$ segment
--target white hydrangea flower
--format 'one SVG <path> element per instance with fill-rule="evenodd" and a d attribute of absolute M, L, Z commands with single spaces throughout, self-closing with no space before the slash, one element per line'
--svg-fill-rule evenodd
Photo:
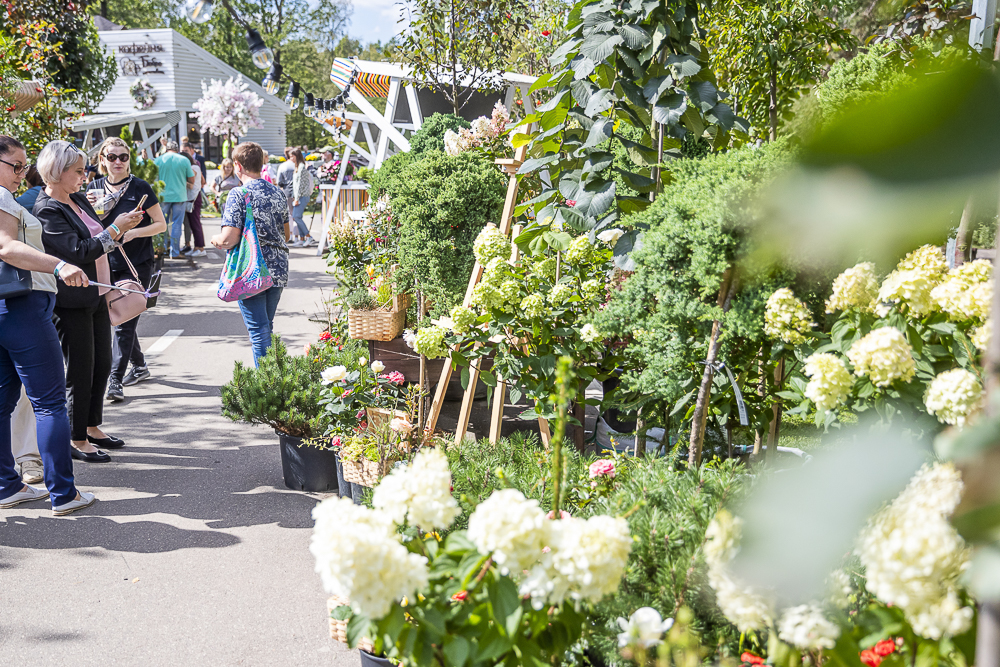
<path fill-rule="evenodd" d="M 809 333 L 814 325 L 807 306 L 795 297 L 791 290 L 787 288 L 782 288 L 775 291 L 769 298 L 766 304 L 765 315 L 765 333 L 772 337 L 793 345 L 801 344 L 806 340 L 804 334 Z"/>
<path fill-rule="evenodd" d="M 836 640 L 839 636 L 840 630 L 836 624 L 827 619 L 820 608 L 812 603 L 789 608 L 784 611 L 778 623 L 779 638 L 791 645 L 803 650 L 832 649 L 836 644 Z"/>
<path fill-rule="evenodd" d="M 939 463 L 922 467 L 900 495 L 887 507 L 874 516 L 861 535 L 857 552 L 866 570 L 867 588 L 882 601 L 899 607 L 918 634 L 935 640 L 960 634 L 970 627 L 974 609 L 960 605 L 957 591 L 959 578 L 969 565 L 970 551 L 948 519 L 960 502 L 963 486 L 959 473 L 951 463 Z"/>
<path fill-rule="evenodd" d="M 473 244 L 474 254 L 479 263 L 485 266 L 492 260 L 498 258 L 504 260 L 510 259 L 512 252 L 511 243 L 501 231 L 496 226 L 486 226 L 477 236 Z"/>
<path fill-rule="evenodd" d="M 520 306 L 530 318 L 543 318 L 548 312 L 544 295 L 536 293 L 529 295 L 522 300 Z"/>
<path fill-rule="evenodd" d="M 725 509 L 720 509 L 706 530 L 704 549 L 706 561 L 710 568 L 717 568 L 724 565 L 730 561 L 737 555 L 742 535 L 743 520 Z"/>
<path fill-rule="evenodd" d="M 987 351 L 992 335 L 992 319 L 987 318 L 983 325 L 976 329 L 971 335 L 971 339 L 976 348 L 983 352 Z"/>
<path fill-rule="evenodd" d="M 460 508 L 451 493 L 452 478 L 446 455 L 436 448 L 423 448 L 410 465 L 396 468 L 375 487 L 372 499 L 372 505 L 388 514 L 396 524 L 403 525 L 408 518 L 409 523 L 425 530 L 448 528 L 460 513 Z"/>
<path fill-rule="evenodd" d="M 844 271 L 834 280 L 832 293 L 826 303 L 826 313 L 848 310 L 858 310 L 864 312 L 873 312 L 878 295 L 879 285 L 874 265 L 870 262 L 864 262 Z"/>
<path fill-rule="evenodd" d="M 477 139 L 487 139 L 491 137 L 490 119 L 482 116 L 472 121 L 470 129 Z"/>
<path fill-rule="evenodd" d="M 938 374 L 928 386 L 924 396 L 924 403 L 929 413 L 936 416 L 940 422 L 960 427 L 964 426 L 968 416 L 979 408 L 982 397 L 982 388 L 976 376 L 968 370 L 957 368 Z"/>
<path fill-rule="evenodd" d="M 502 573 L 519 573 L 531 567 L 542 554 L 542 549 L 550 543 L 550 524 L 537 501 L 527 499 L 516 489 L 505 489 L 496 492 L 478 506 L 469 518 L 468 536 L 481 554 L 491 554 Z"/>
<path fill-rule="evenodd" d="M 459 305 L 452 309 L 450 315 L 451 325 L 451 329 L 454 333 L 459 334 L 467 333 L 476 322 L 477 316 L 475 312 L 466 307 Z"/>
<path fill-rule="evenodd" d="M 836 569 L 828 578 L 829 599 L 830 603 L 839 608 L 846 608 L 850 603 L 850 597 L 853 592 L 849 575 L 844 569 Z"/>
<path fill-rule="evenodd" d="M 601 339 L 602 335 L 593 324 L 588 323 L 583 326 L 580 331 L 581 339 L 586 342 L 594 342 Z"/>
<path fill-rule="evenodd" d="M 342 365 L 337 365 L 339 366 L 328 367 L 321 372 L 321 382 L 325 385 L 327 385 L 344 380 L 347 375 L 347 371 L 346 367 Z"/>
<path fill-rule="evenodd" d="M 832 410 L 841 404 L 850 393 L 853 386 L 853 380 L 842 359 L 831 353 L 816 353 L 806 359 L 803 370 L 804 374 L 811 378 L 805 389 L 805 396 L 814 402 L 818 410 L 826 412 Z"/>
<path fill-rule="evenodd" d="M 770 596 L 738 581 L 727 569 L 727 565 L 738 553 L 742 532 L 743 520 L 724 509 L 718 512 L 706 531 L 706 540 L 703 548 L 708 569 L 709 583 L 715 591 L 717 602 L 724 615 L 742 632 L 761 629 L 767 626 L 773 617 L 773 601 Z"/>
<path fill-rule="evenodd" d="M 444 339 L 448 332 L 445 328 L 438 326 L 432 326 L 419 329 L 415 335 L 414 348 L 418 354 L 422 354 L 431 359 L 447 356 L 447 348 L 444 343 Z"/>
<path fill-rule="evenodd" d="M 566 263 L 575 266 L 589 261 L 593 253 L 593 247 L 587 236 L 580 236 L 573 240 L 568 249 L 564 252 L 563 256 Z"/>
<path fill-rule="evenodd" d="M 566 303 L 573 293 L 572 287 L 564 283 L 561 283 L 554 286 L 550 292 L 548 298 L 550 304 L 555 307 L 558 307 Z"/>
<path fill-rule="evenodd" d="M 445 153 L 450 156 L 456 156 L 462 152 L 461 143 L 459 134 L 451 130 L 447 130 L 444 137 Z"/>
<path fill-rule="evenodd" d="M 410 350 L 415 350 L 416 340 L 416 333 L 411 329 L 405 329 L 402 335 L 405 344 Z"/>
<path fill-rule="evenodd" d="M 623 632 L 618 635 L 619 647 L 636 646 L 648 649 L 661 643 L 663 634 L 673 626 L 674 621 L 671 617 L 664 621 L 658 611 L 650 607 L 642 607 L 635 611 L 628 620 L 621 617 L 617 619 L 618 626 Z"/>
<path fill-rule="evenodd" d="M 320 574 L 325 590 L 331 594 L 349 598 L 354 610 L 376 620 L 388 614 L 394 604 L 427 588 L 428 582 L 427 558 L 411 553 L 397 540 L 394 525 L 385 513 L 356 505 L 350 499 L 333 497 L 320 503 L 312 510 L 315 525 L 309 549 L 316 559 L 316 571 Z"/>
<path fill-rule="evenodd" d="M 961 322 L 970 320 L 985 321 L 989 315 L 992 298 L 992 264 L 986 260 L 977 260 L 965 264 L 950 271 L 943 282 L 932 290 L 931 295 L 940 309 L 946 313 L 951 321 Z"/>
<path fill-rule="evenodd" d="M 931 295 L 933 288 L 940 282 L 948 269 L 947 263 L 941 250 L 935 246 L 925 245 L 910 253 L 899 262 L 896 268 L 885 280 L 879 290 L 876 312 L 880 317 L 886 316 L 894 302 L 914 316 L 921 317 L 929 314 L 935 310 L 936 304 Z"/>
<path fill-rule="evenodd" d="M 855 368 L 854 373 L 858 376 L 867 375 L 875 386 L 885 387 L 897 380 L 909 382 L 915 374 L 915 363 L 912 353 L 912 349 L 901 332 L 893 327 L 884 327 L 875 330 L 855 342 L 846 354 Z"/>
<path fill-rule="evenodd" d="M 624 235 L 624 231 L 620 229 L 615 228 L 611 229 L 608 229 L 598 234 L 596 238 L 600 241 L 607 244 L 612 247 L 616 245 L 619 239 Z"/>

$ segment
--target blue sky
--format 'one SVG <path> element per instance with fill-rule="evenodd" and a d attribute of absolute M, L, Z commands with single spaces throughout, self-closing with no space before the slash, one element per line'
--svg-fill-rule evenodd
<path fill-rule="evenodd" d="M 397 22 L 399 10 L 396 0 L 355 0 L 353 4 L 353 13 L 348 33 L 350 37 L 360 40 L 364 43 L 375 41 L 385 42 L 399 32 L 400 26 Z"/>

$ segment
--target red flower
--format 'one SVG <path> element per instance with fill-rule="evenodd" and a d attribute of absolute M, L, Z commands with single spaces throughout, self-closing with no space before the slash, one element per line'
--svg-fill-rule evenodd
<path fill-rule="evenodd" d="M 894 640 L 890 639 L 886 639 L 878 642 L 872 649 L 876 655 L 883 657 L 891 654 L 896 651 L 896 644 Z"/>
<path fill-rule="evenodd" d="M 878 655 L 871 649 L 868 649 L 861 651 L 859 655 L 861 662 L 870 667 L 878 667 L 882 661 L 882 657 Z"/>
<path fill-rule="evenodd" d="M 523 101 L 519 99 L 515 101 L 517 105 L 522 105 L 523 103 Z"/>
<path fill-rule="evenodd" d="M 325 331 L 319 335 L 319 340 L 325 342 L 330 340 L 334 337 L 328 332 Z"/>
<path fill-rule="evenodd" d="M 565 203 L 566 203 L 566 205 L 571 207 L 575 207 L 576 203 L 577 203 L 576 200 L 571 200 L 567 199 Z"/>
<path fill-rule="evenodd" d="M 451 598 L 452 601 L 461 602 L 465 600 L 468 596 L 468 592 L 466 590 L 462 590 L 454 594 Z"/>
<path fill-rule="evenodd" d="M 741 661 L 751 664 L 761 665 L 765 664 L 764 659 L 752 653 L 748 652 L 744 652 L 740 657 Z"/>
<path fill-rule="evenodd" d="M 548 37 L 551 33 L 552 32 L 548 30 L 544 30 L 540 33 L 545 37 Z"/>
<path fill-rule="evenodd" d="M 334 436 L 331 441 L 331 446 L 336 447 L 340 447 L 342 444 L 342 440 L 340 436 L 338 435 L 339 436 Z"/>

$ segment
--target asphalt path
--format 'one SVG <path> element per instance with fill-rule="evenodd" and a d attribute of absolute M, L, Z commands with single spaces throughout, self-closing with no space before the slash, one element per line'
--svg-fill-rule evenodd
<path fill-rule="evenodd" d="M 16 664 L 98 666 L 123 665 L 357 665 L 358 654 L 329 638 L 326 599 L 308 549 L 312 523 L 309 512 L 323 495 L 289 491 L 283 486 L 277 439 L 271 430 L 231 422 L 220 415 L 220 386 L 229 380 L 235 360 L 253 363 L 248 338 L 237 306 L 217 300 L 215 289 L 224 255 L 218 251 L 196 261 L 171 261 L 165 268 L 159 305 L 141 316 L 139 332 L 153 378 L 125 390 L 127 402 L 106 405 L 103 429 L 128 443 L 108 464 L 74 463 L 78 487 L 96 493 L 99 503 L 70 517 L 53 518 L 46 503 L 31 503 L 0 513 L 0 655 Z M 292 249 L 290 281 L 281 298 L 275 326 L 293 351 L 317 338 L 324 315 L 320 288 L 332 289 L 333 281 L 313 249 Z M 218 221 L 206 219 L 206 237 L 217 232 Z"/>

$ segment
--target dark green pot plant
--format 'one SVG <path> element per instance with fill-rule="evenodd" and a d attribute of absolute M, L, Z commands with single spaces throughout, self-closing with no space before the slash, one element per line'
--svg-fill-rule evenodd
<path fill-rule="evenodd" d="M 335 347 L 323 345 L 310 346 L 304 356 L 291 356 L 278 335 L 274 335 L 271 348 L 256 368 L 236 362 L 232 380 L 221 388 L 223 415 L 235 421 L 270 426 L 278 434 L 285 486 L 292 489 L 315 492 L 329 492 L 338 490 L 335 452 L 325 434 L 328 427 L 328 419 L 319 402 L 322 388 L 320 374 L 327 366 L 331 356 L 341 354 Z"/>

